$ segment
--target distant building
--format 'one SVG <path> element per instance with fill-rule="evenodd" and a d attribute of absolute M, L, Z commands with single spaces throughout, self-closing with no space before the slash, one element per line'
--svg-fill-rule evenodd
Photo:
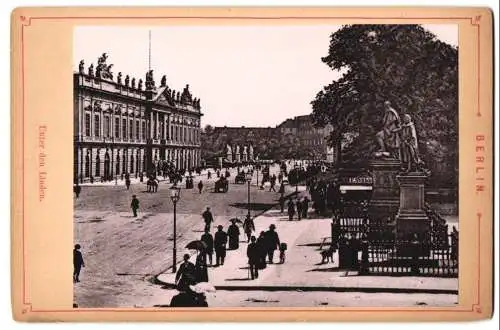
<path fill-rule="evenodd" d="M 73 74 L 74 92 L 74 182 L 83 182 L 91 180 L 110 180 L 119 175 L 126 174 L 135 174 L 153 172 L 162 160 L 178 168 L 190 168 L 200 165 L 200 121 L 201 115 L 200 100 L 192 97 L 188 84 L 181 93 L 167 87 L 165 75 L 161 81 L 160 86 L 156 87 L 152 70 L 147 73 L 144 82 L 128 76 L 123 77 L 121 71 L 115 77 L 111 70 L 112 64 L 106 64 L 107 55 L 103 54 L 99 59 L 95 70 L 93 64 L 85 70 L 83 61 L 80 62 L 79 71 Z"/>
<path fill-rule="evenodd" d="M 336 149 L 329 147 L 327 139 L 332 131 L 333 128 L 329 125 L 323 128 L 314 127 L 311 115 L 302 115 L 287 119 L 279 125 L 277 127 L 282 135 L 290 134 L 294 136 L 301 147 L 307 149 L 314 151 L 315 158 L 326 160 L 330 162 L 334 162 L 337 160 Z"/>

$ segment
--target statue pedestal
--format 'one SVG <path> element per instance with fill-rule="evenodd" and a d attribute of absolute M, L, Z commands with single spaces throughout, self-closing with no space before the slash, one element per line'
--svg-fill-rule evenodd
<path fill-rule="evenodd" d="M 412 240 L 414 235 L 416 233 L 420 242 L 428 235 L 430 228 L 430 220 L 427 216 L 424 210 L 425 198 L 424 184 L 427 177 L 425 173 L 418 173 L 415 172 L 397 176 L 400 188 L 399 210 L 396 219 L 396 238 L 402 240 Z"/>
<path fill-rule="evenodd" d="M 373 159 L 369 164 L 373 179 L 373 192 L 370 204 L 370 214 L 374 217 L 380 220 L 388 220 L 389 217 L 393 217 L 397 213 L 399 205 L 399 186 L 396 178 L 401 170 L 401 164 L 399 160 L 395 159 L 383 159 Z"/>

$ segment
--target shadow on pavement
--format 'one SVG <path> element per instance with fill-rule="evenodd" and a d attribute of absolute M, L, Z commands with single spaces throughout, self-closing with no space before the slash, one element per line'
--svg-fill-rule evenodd
<path fill-rule="evenodd" d="M 226 281 L 251 281 L 251 279 L 249 278 L 229 278 L 231 279 L 226 279 Z"/>
<path fill-rule="evenodd" d="M 250 210 L 257 211 L 262 211 L 267 210 L 271 208 L 276 204 L 272 203 L 253 203 L 247 204 L 249 203 L 232 203 L 234 204 L 229 204 L 229 206 L 242 209 L 246 209 L 250 208 Z"/>

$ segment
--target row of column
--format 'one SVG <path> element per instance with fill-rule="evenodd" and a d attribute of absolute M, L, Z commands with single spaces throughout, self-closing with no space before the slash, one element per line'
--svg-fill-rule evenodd
<path fill-rule="evenodd" d="M 79 147 L 75 156 L 78 160 L 75 164 L 75 173 L 78 173 L 78 180 L 85 181 L 91 178 L 98 179 L 111 180 L 118 176 L 128 173 L 133 174 L 140 173 L 145 171 L 145 152 L 143 148 L 110 148 L 108 149 L 100 147 Z"/>
<path fill-rule="evenodd" d="M 81 182 L 90 180 L 90 178 L 97 179 L 109 180 L 126 173 L 133 174 L 146 173 L 147 166 L 146 161 L 146 152 L 145 148 L 115 148 L 93 147 L 78 147 L 75 153 L 75 161 L 74 159 L 76 179 Z M 194 168 L 200 165 L 200 149 L 165 149 L 162 155 L 159 148 L 153 148 L 153 161 L 164 160 L 173 162 L 178 169 L 185 169 Z"/>

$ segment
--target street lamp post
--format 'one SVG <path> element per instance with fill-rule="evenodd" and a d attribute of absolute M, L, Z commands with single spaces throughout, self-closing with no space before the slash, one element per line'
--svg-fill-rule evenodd
<path fill-rule="evenodd" d="M 171 199 L 173 203 L 174 207 L 174 213 L 173 244 L 173 263 L 172 272 L 176 274 L 177 268 L 176 263 L 177 265 L 176 242 L 176 205 L 180 198 L 180 187 L 179 187 L 175 184 L 170 188 L 171 192 Z"/>
<path fill-rule="evenodd" d="M 247 217 L 250 218 L 250 183 L 252 178 L 252 174 L 249 172 L 247 172 L 246 175 L 247 184 L 248 188 L 248 212 Z"/>

